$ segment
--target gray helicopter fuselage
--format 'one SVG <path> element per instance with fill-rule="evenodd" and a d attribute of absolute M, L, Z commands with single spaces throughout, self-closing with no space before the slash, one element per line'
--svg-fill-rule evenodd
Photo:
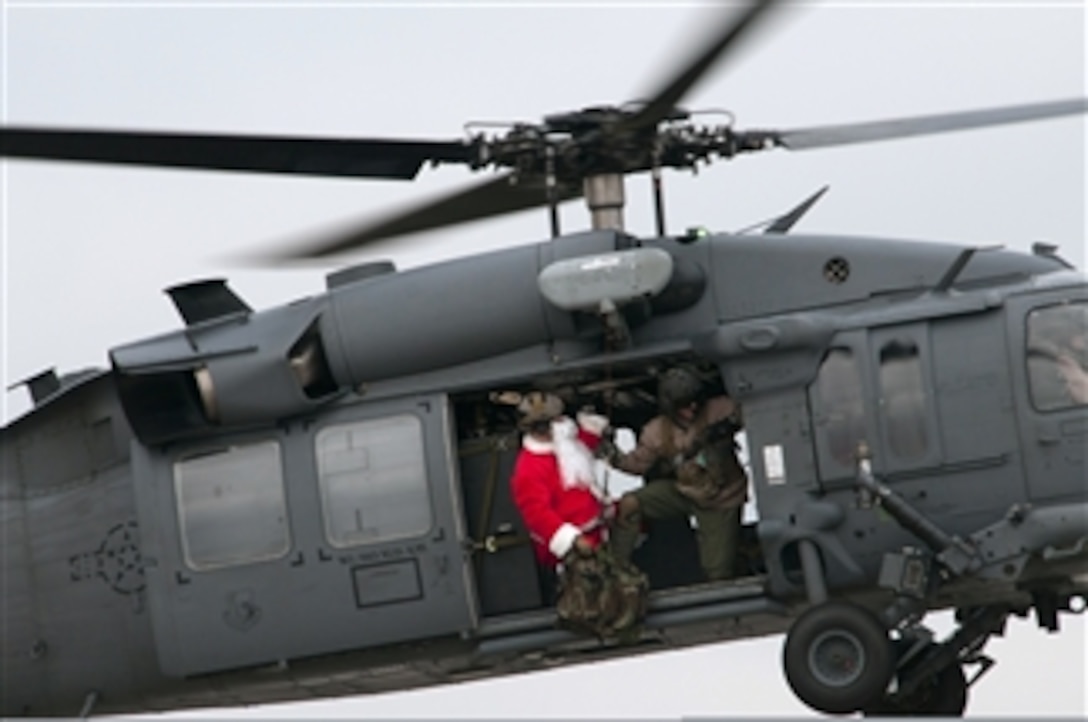
<path fill-rule="evenodd" d="M 877 585 L 887 554 L 924 544 L 858 495 L 858 444 L 871 453 L 873 473 L 924 517 L 977 555 L 928 603 L 955 608 L 1002 598 L 1019 604 L 1040 588 L 1062 597 L 1088 590 L 1088 513 L 1084 496 L 1088 405 L 1044 399 L 1029 349 L 1033 323 L 1050 309 L 1088 309 L 1086 279 L 1055 257 L 921 242 L 814 236 L 711 236 L 637 240 L 614 231 L 594 231 L 494 253 L 332 283 L 326 292 L 266 311 L 230 310 L 110 351 L 111 369 L 71 378 L 0 432 L 0 483 L 5 617 L 0 694 L 3 715 L 61 715 L 235 705 L 380 691 L 523 671 L 545 664 L 513 653 L 549 649 L 549 665 L 783 631 L 807 599 L 800 544 L 814 543 L 828 590 L 864 600 L 887 593 Z M 742 403 L 762 565 L 756 573 L 719 586 L 655 591 L 648 624 L 660 644 L 622 649 L 558 632 L 537 589 L 529 548 L 516 542 L 518 521 L 502 491 L 517 445 L 512 426 L 491 417 L 490 393 L 529 387 L 576 388 L 579 402 L 598 401 L 589 387 L 693 357 L 716 368 L 723 389 Z M 568 259 L 601 258 L 636 249 L 662 249 L 672 260 L 671 279 L 661 291 L 608 308 L 561 309 L 537 288 L 540 272 Z"/>

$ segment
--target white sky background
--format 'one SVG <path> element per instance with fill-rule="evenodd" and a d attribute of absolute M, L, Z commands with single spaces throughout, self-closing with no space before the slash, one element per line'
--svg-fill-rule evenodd
<path fill-rule="evenodd" d="M 471 120 L 539 120 L 544 114 L 631 99 L 650 91 L 714 15 L 691 4 L 572 3 L 274 4 L 15 2 L 2 2 L 3 121 L 10 124 L 381 137 L 456 138 Z M 53 365 L 61 371 L 105 364 L 108 347 L 178 327 L 177 315 L 160 289 L 193 278 L 228 276 L 235 290 L 258 309 L 320 291 L 330 263 L 314 268 L 254 269 L 231 258 L 381 212 L 478 178 L 457 167 L 424 170 L 414 183 L 314 179 L 9 161 L 1 165 L 3 242 L 0 265 L 0 376 L 5 386 Z M 791 128 L 1085 96 L 1086 8 L 1081 2 L 813 2 L 798 2 L 726 60 L 684 103 L 688 107 L 732 110 L 739 128 Z M 1054 242 L 1074 265 L 1085 268 L 1085 122 L 1077 118 L 902 141 L 793 153 L 776 151 L 665 178 L 670 229 L 699 224 L 722 231 L 740 228 L 783 212 L 825 183 L 832 189 L 795 230 L 1029 247 L 1032 241 Z M 367 717 L 486 716 L 522 717 L 807 714 L 780 678 L 780 637 L 443 689 L 252 710 L 252 714 Z M 1085 625 L 1082 620 L 1051 637 L 1020 621 L 988 648 L 1000 663 L 973 693 L 970 714 L 1087 715 Z M 353 256 L 351 260 L 392 257 L 400 267 L 543 239 L 548 233 L 545 213 L 529 213 L 445 231 Z M 628 228 L 647 235 L 652 229 L 648 184 L 640 178 L 628 185 Z M 1 397 L 0 418 L 11 419 L 27 410 L 20 388 Z M 563 217 L 568 231 L 586 225 L 582 207 L 569 203 Z"/>

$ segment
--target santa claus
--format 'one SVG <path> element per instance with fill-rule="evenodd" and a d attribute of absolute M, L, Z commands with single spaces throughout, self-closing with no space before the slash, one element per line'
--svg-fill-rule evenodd
<path fill-rule="evenodd" d="M 603 541 L 606 529 L 605 516 L 609 506 L 607 494 L 597 483 L 593 450 L 597 447 L 608 424 L 606 417 L 584 412 L 577 414 L 577 422 L 563 415 L 564 404 L 554 393 L 530 392 L 518 404 L 521 428 L 524 432 L 521 449 L 510 481 L 513 499 L 533 540 L 535 552 L 542 568 L 551 572 L 572 549 L 588 553 Z"/>

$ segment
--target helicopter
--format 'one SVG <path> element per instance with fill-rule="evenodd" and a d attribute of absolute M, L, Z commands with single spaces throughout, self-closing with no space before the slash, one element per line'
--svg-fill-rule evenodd
<path fill-rule="evenodd" d="M 314 672 L 314 678 L 318 678 L 323 675 L 330 676 L 334 673 L 327 670 L 334 669 L 338 662 L 344 663 L 344 669 L 366 669 L 373 670 L 375 678 L 366 683 L 360 683 L 360 689 L 366 688 L 368 684 L 373 683 L 371 689 L 388 688 L 407 682 L 402 678 L 398 679 L 398 675 L 409 676 L 413 670 L 413 662 L 397 662 L 392 650 L 382 647 L 369 656 L 363 652 L 368 645 L 362 644 L 355 650 L 360 653 L 350 658 L 329 659 L 323 658 L 319 655 L 302 655 L 298 657 L 287 655 L 272 661 L 277 665 L 282 662 L 285 668 L 281 670 L 279 679 L 283 686 L 288 686 L 287 680 L 294 682 L 305 678 L 307 665 L 312 664 L 322 669 Z M 264 662 L 258 663 L 245 663 L 237 667 L 235 671 L 205 670 L 188 670 L 172 678 L 178 680 L 187 680 L 179 683 L 179 689 L 184 688 L 185 684 L 206 685 L 205 689 L 223 689 L 223 684 L 229 689 L 239 690 L 237 694 L 239 699 L 243 698 L 246 692 L 241 691 L 251 684 L 255 687 L 263 686 L 267 680 L 273 680 L 267 684 L 268 689 L 264 693 L 255 692 L 250 699 L 275 699 L 283 690 L 276 691 L 276 671 L 267 669 Z M 619 356 L 611 357 L 614 364 L 612 371 L 618 374 L 624 372 L 634 373 L 629 380 L 636 389 L 641 382 L 641 375 L 654 368 L 654 365 L 677 360 L 691 361 L 693 350 L 689 349 L 678 351 L 661 352 L 656 350 L 647 357 L 638 356 L 639 341 L 645 339 L 639 334 L 645 334 L 654 320 L 651 314 L 651 320 L 639 321 L 635 319 L 624 319 L 630 326 L 632 341 L 628 350 L 619 352 Z M 467 385 L 459 386 L 445 381 L 443 387 L 449 393 L 448 398 L 455 412 L 471 406 L 480 399 L 474 399 L 473 395 L 499 388 L 498 384 L 508 385 L 523 386 L 527 384 L 558 383 L 555 379 L 549 378 L 552 374 L 544 374 L 540 372 L 531 370 L 531 365 L 516 363 L 517 369 L 512 372 L 508 370 L 504 371 L 496 378 L 490 380 L 461 382 Z M 385 401 L 408 398 L 414 401 L 419 399 L 422 395 L 420 389 L 425 388 L 426 381 L 421 381 L 417 378 L 409 378 L 398 388 L 395 384 L 382 389 L 379 382 L 369 389 L 357 399 L 347 400 L 336 400 L 337 412 L 329 411 L 330 416 L 325 416 L 324 410 L 319 413 L 311 414 L 311 419 L 317 419 L 319 423 L 324 423 L 334 418 L 334 413 L 342 413 L 353 414 L 367 408 L 372 410 L 377 408 Z M 968 259 L 956 274 L 949 275 L 954 267 L 954 262 L 957 257 L 948 256 L 944 259 L 946 263 L 942 264 L 942 271 L 946 275 L 936 274 L 932 277 L 933 287 L 923 290 L 935 292 L 934 298 L 939 300 L 942 288 L 941 279 L 948 278 L 947 287 L 942 290 L 949 297 L 963 293 L 964 288 L 971 289 L 971 283 L 962 286 L 958 279 L 973 279 L 978 267 L 971 265 L 980 262 L 984 264 L 988 261 L 982 261 L 988 254 L 979 252 L 976 258 Z M 65 407 L 55 405 L 60 401 L 68 404 L 76 399 L 71 393 L 77 393 L 82 384 L 79 380 L 75 380 L 75 384 L 70 391 L 66 391 L 61 397 L 52 401 L 36 410 L 26 418 L 20 420 L 8 428 L 5 433 L 5 444 L 11 439 L 17 437 L 8 435 L 20 434 L 22 429 L 33 428 L 36 423 L 45 423 L 51 408 L 54 414 Z M 162 596 L 155 597 L 155 593 L 149 588 L 138 592 L 131 592 L 129 596 L 140 596 L 146 594 L 146 602 L 151 604 L 151 610 L 141 610 L 142 614 L 150 613 L 153 617 L 158 615 L 159 624 L 170 624 L 171 616 L 179 614 L 182 610 L 177 607 L 171 609 L 168 605 L 181 603 L 180 598 L 169 598 Z M 595 654 L 606 656 L 612 654 L 623 654 L 625 650 L 598 649 L 591 643 L 580 640 L 556 640 L 553 648 L 561 650 L 568 646 L 567 658 L 570 661 L 592 659 Z M 740 607 L 730 607 L 715 611 L 702 608 L 712 606 L 704 602 L 696 603 L 692 602 L 690 598 L 686 600 L 681 592 L 676 592 L 674 596 L 665 595 L 658 598 L 665 607 L 658 610 L 663 613 L 667 611 L 668 604 L 676 604 L 673 610 L 685 610 L 690 611 L 701 608 L 706 614 L 721 613 L 723 619 L 732 617 L 729 610 L 733 610 L 732 614 L 739 614 Z M 478 641 L 482 647 L 484 641 L 502 640 L 504 644 L 513 645 L 517 643 L 540 645 L 536 647 L 529 647 L 535 651 L 552 649 L 552 642 L 544 642 L 538 637 L 519 638 L 520 632 L 506 631 L 502 633 L 496 633 L 493 626 L 491 632 L 496 636 L 488 637 L 486 633 L 480 634 L 477 640 L 470 639 L 465 643 L 470 645 Z M 759 412 L 760 407 L 759 392 L 746 396 L 740 393 L 739 385 L 740 381 L 729 376 L 730 368 L 735 371 L 739 364 L 729 364 L 721 363 L 722 382 L 733 392 L 743 399 L 750 411 Z M 68 574 L 84 574 L 80 581 L 90 582 L 92 578 L 97 579 L 94 573 L 89 571 L 81 572 L 84 564 L 89 569 L 100 563 L 101 555 L 97 555 L 92 551 L 86 551 L 75 562 L 68 558 L 63 570 Z M 777 625 L 784 624 L 789 621 L 792 612 L 788 611 L 781 613 L 776 612 L 768 616 L 774 618 L 770 621 L 765 620 L 758 614 L 742 614 L 746 624 L 754 625 L 751 630 L 745 630 L 753 633 L 759 633 L 761 629 L 783 629 Z M 243 590 L 236 590 L 242 597 L 237 596 L 224 608 L 220 603 L 214 611 L 228 615 L 233 611 L 235 615 L 231 617 L 236 625 L 246 626 L 245 616 L 247 608 L 252 612 L 251 604 L 253 600 L 245 597 Z M 771 601 L 780 597 L 786 602 L 792 604 L 798 603 L 802 605 L 813 600 L 806 600 L 804 593 L 799 593 L 795 587 L 802 586 L 797 584 L 797 580 L 791 578 L 790 574 L 796 575 L 797 568 L 790 568 L 788 574 L 783 566 L 781 577 L 792 587 L 788 593 L 776 593 L 769 597 Z M 76 705 L 81 705 L 90 701 L 89 711 L 103 710 L 107 711 L 111 709 L 111 697 L 117 697 L 116 692 L 112 692 L 104 685 L 100 693 L 92 697 L 89 693 L 81 695 Z M 504 671 L 519 671 L 518 664 L 528 664 L 524 656 L 517 656 L 512 663 L 506 660 L 492 668 L 483 667 L 470 670 L 466 674 L 462 669 L 462 674 L 469 676 L 474 674 L 487 675 Z M 557 380 L 560 384 L 573 382 L 579 379 L 579 375 L 583 373 L 589 373 L 591 380 L 584 387 L 593 388 L 593 382 L 599 379 L 592 378 L 595 369 L 599 374 L 603 367 L 598 363 L 591 363 L 587 366 L 575 364 L 568 369 L 573 373 L 567 378 Z M 382 283 L 393 280 L 401 272 L 394 271 L 390 278 L 384 278 L 390 269 L 386 266 L 368 266 L 356 270 L 364 275 L 371 273 L 376 273 L 375 277 L 368 280 L 358 280 L 348 283 Z M 686 248 L 694 252 L 698 252 L 708 246 L 709 239 L 703 238 L 696 233 L 689 239 L 685 233 L 676 237 L 682 238 L 685 242 L 677 241 L 677 249 Z M 180 442 L 174 441 L 159 442 L 151 441 L 150 446 L 157 449 L 162 448 L 168 448 L 181 442 L 182 446 L 189 445 L 190 450 L 201 445 L 197 442 L 202 435 L 198 433 L 191 438 L 182 438 Z M 572 237 L 572 245 L 576 241 L 578 245 L 578 252 L 586 251 L 589 244 L 600 241 L 601 236 L 597 233 L 591 233 L 587 236 L 576 235 Z M 507 657 L 518 652 L 518 649 L 503 648 L 499 650 L 495 649 L 499 644 L 494 644 L 485 648 L 483 655 L 485 659 L 490 655 Z M 135 538 L 134 529 L 124 525 L 122 528 L 115 531 L 111 528 L 112 539 L 126 540 L 130 542 Z M 761 507 L 761 511 L 766 519 L 768 514 L 773 518 L 775 511 L 773 495 L 760 495 L 761 503 L 765 501 L 771 506 Z M 127 547 L 123 542 L 118 549 L 111 546 L 117 541 L 111 541 L 101 547 L 104 554 L 121 551 L 131 554 L 133 549 L 130 543 Z M 669 639 L 669 633 L 674 634 L 670 643 L 674 644 L 695 643 L 694 638 L 685 642 L 681 631 L 673 632 L 663 633 L 662 639 Z M 836 499 L 836 495 L 842 496 L 843 489 L 830 488 L 832 489 L 813 489 L 812 493 L 816 495 L 825 494 L 832 499 Z M 148 531 L 147 524 L 139 524 L 141 554 L 146 560 L 147 554 L 144 545 Z M 464 491 L 468 494 L 468 484 L 474 475 L 469 471 L 462 469 L 460 475 Z M 282 418 L 277 415 L 277 424 L 290 424 L 296 421 L 302 423 L 296 415 L 290 414 Z M 532 618 L 537 624 L 544 615 L 520 615 L 518 619 L 527 625 Z M 343 554 L 334 563 L 344 566 L 351 566 L 351 554 Z M 501 608 L 503 604 L 492 599 L 485 602 L 482 608 L 487 608 L 490 604 L 490 611 L 494 612 L 497 608 Z M 878 473 L 883 473 L 887 470 L 882 466 L 879 450 L 873 460 Z M 149 581 L 156 575 L 162 576 L 162 571 L 156 571 L 150 568 L 145 568 L 144 573 L 148 575 Z M 50 659 L 53 655 L 47 646 L 36 659 Z M 754 433 L 760 427 L 760 422 L 757 415 L 754 421 L 750 419 L 749 423 Z M 199 293 L 201 289 L 222 288 L 218 286 L 194 286 L 188 290 Z M 472 422 L 471 420 L 457 422 L 457 429 L 468 429 Z M 503 549 L 496 553 L 495 560 L 516 552 Z M 457 444 L 463 448 L 468 448 L 468 439 L 463 439 L 458 435 Z M 557 656 L 550 656 L 548 664 L 554 664 L 558 660 L 564 659 L 561 652 Z M 79 593 L 92 594 L 105 591 L 104 589 L 91 591 L 90 587 L 85 587 Z M 304 568 L 315 563 L 304 556 L 302 562 L 299 567 Z M 181 664 L 194 664 L 198 667 L 205 663 L 201 661 L 181 660 Z M 204 650 L 208 655 L 217 656 L 222 654 L 224 650 Z M 8 476 L 8 470 L 5 468 L 5 480 L 16 479 L 23 481 L 23 476 Z M 184 590 L 198 595 L 204 593 L 215 596 L 206 588 L 203 592 L 196 590 Z M 854 495 L 857 479 L 853 479 L 849 487 L 849 493 Z M 263 605 L 259 605 L 260 615 L 267 615 L 270 611 Z M 129 352 L 153 351 L 150 347 L 145 347 L 142 351 L 138 348 L 130 348 Z M 162 518 L 156 516 L 153 508 L 149 519 L 162 522 Z M 382 682 L 378 678 L 383 674 L 388 675 L 385 683 L 389 687 L 382 687 Z M 196 325 L 216 321 L 215 317 L 198 321 Z M 365 553 L 357 553 L 355 561 L 365 561 Z M 205 698 L 209 703 L 216 702 L 214 694 L 209 692 L 209 696 Z M 832 584 L 833 591 L 838 593 L 837 580 L 829 579 Z M 765 244 L 779 239 L 759 238 L 760 243 Z M 731 588 L 731 592 L 744 591 L 744 586 L 740 585 Z M 552 248 L 563 244 L 568 237 L 563 236 L 563 240 L 553 243 Z M 223 439 L 224 435 L 217 431 L 214 435 L 218 442 Z M 182 577 L 186 576 L 184 562 L 178 566 L 182 573 Z M 713 355 L 705 351 L 696 355 L 705 358 Z M 760 593 L 756 596 L 763 599 L 767 597 L 767 593 L 761 589 Z M 690 627 L 695 630 L 699 629 L 697 624 L 687 624 L 680 627 Z M 253 422 L 246 422 L 242 424 L 248 428 L 247 434 L 254 430 L 249 427 Z M 1037 261 L 1041 263 L 1046 262 L 1046 254 L 1042 254 Z M 466 513 L 470 514 L 467 496 L 464 504 Z M 188 585 L 175 579 L 175 584 L 180 588 Z M 170 542 L 159 539 L 156 543 L 168 546 Z M 111 588 L 110 593 L 121 596 L 121 592 Z M 48 466 L 42 466 L 42 474 L 48 474 Z M 116 584 L 124 589 L 124 574 L 121 581 Z M 482 578 L 488 573 L 481 569 L 478 574 Z M 221 420 L 220 423 L 230 427 L 231 422 Z M 720 639 L 724 636 L 717 632 L 713 639 Z M 85 379 L 83 383 L 97 383 L 92 379 Z M 739 243 L 736 249 L 739 253 L 744 243 Z M 486 438 L 491 434 L 483 433 L 478 438 Z M 185 695 L 179 694 L 178 704 L 184 704 L 180 698 Z M 163 649 L 155 649 L 157 654 L 162 655 Z M 199 625 L 194 625 L 198 637 L 199 635 Z M 433 657 L 435 652 L 429 651 L 427 657 Z M 1068 592 L 1059 587 L 1058 591 L 1062 594 Z M 741 601 L 750 601 L 740 594 Z M 175 616 L 174 620 L 180 624 L 180 617 Z M 491 412 L 496 411 L 489 406 L 484 406 Z M 920 297 L 916 300 L 920 302 L 928 299 Z M 637 419 L 633 418 L 631 422 L 637 426 Z M 141 513 L 147 511 L 147 507 L 141 507 Z M 761 628 L 760 624 L 769 624 L 769 627 Z M 193 328 L 190 333 L 197 334 L 197 329 Z M 194 653 L 193 649 L 189 649 L 184 653 Z M 38 381 L 49 381 L 48 376 Z M 922 318 L 937 318 L 933 316 L 922 316 Z M 1002 513 L 1009 511 L 1007 507 L 1002 509 Z M 201 580 L 197 577 L 196 584 L 201 584 Z M 760 471 L 756 469 L 757 482 Z M 864 250 L 860 249 L 856 252 L 864 254 Z M 96 538 L 94 542 L 100 542 L 104 540 Z M 256 427 L 261 426 L 260 422 L 255 422 Z M 905 484 L 912 483 L 908 477 Z M 846 483 L 843 479 L 836 479 L 832 481 L 842 481 Z M 160 629 L 156 628 L 156 634 L 160 634 Z M 61 712 L 69 711 L 66 706 Z M 498 616 L 505 617 L 505 611 Z M 253 623 L 260 626 L 260 620 Z M 30 712 L 37 712 L 32 706 Z M 437 675 L 438 671 L 428 670 Z M 790 362 L 782 362 L 788 367 Z M 912 556 L 909 561 L 917 561 Z M 175 653 L 180 650 L 175 649 L 170 653 Z M 174 660 L 176 664 L 179 660 L 176 656 Z M 889 319 L 885 318 L 882 323 L 886 323 Z M 923 491 L 930 487 L 922 486 Z M 993 258 L 999 254 L 990 254 Z M 349 407 L 354 411 L 345 411 Z M 19 439 L 28 438 L 19 435 Z M 513 519 L 510 523 L 515 523 L 517 519 Z M 187 629 L 194 629 L 186 624 Z M 88 549 L 97 545 L 91 544 Z M 117 554 L 113 558 L 124 555 Z M 771 581 L 770 577 L 763 581 Z M 204 703 L 197 700 L 196 704 Z M 591 344 L 595 349 L 597 344 Z M 45 664 L 55 664 L 50 661 Z M 418 665 L 414 671 L 419 671 Z M 766 405 L 763 413 L 767 412 Z M 682 309 L 676 313 L 683 313 Z M 1074 410 L 1074 414 L 1081 413 Z M 766 424 L 766 417 L 762 423 Z M 158 512 L 163 513 L 161 507 Z M 333 613 L 330 606 L 329 613 Z M 247 681 L 247 674 L 251 675 Z M 351 686 L 348 682 L 344 686 Z M 4 694 L 6 700 L 9 695 Z M 869 587 L 873 585 L 870 580 Z M 325 422 L 319 421 L 326 418 Z M 179 593 L 184 596 L 184 591 Z M 344 559 L 350 560 L 344 563 Z M 366 566 L 365 563 L 358 566 Z M 167 605 L 166 609 L 161 605 Z M 31 644 L 31 650 L 35 649 Z M 177 524 L 176 518 L 173 523 Z M 196 604 L 200 605 L 199 599 Z M 217 616 L 216 622 L 220 621 Z M 57 655 L 63 654 L 58 651 Z M 921 307 L 916 305 L 915 309 Z M 151 459 L 152 464 L 156 463 Z M 637 405 L 634 410 L 638 410 Z M 125 472 L 126 474 L 135 472 Z M 209 641 L 206 637 L 204 641 Z M 27 687 L 32 689 L 32 685 Z M 667 602 L 670 599 L 674 601 Z M 189 610 L 195 611 L 195 608 Z"/>

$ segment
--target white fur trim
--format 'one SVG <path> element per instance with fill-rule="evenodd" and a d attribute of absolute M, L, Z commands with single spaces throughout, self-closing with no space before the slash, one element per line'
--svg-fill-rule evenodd
<path fill-rule="evenodd" d="M 584 430 L 596 436 L 602 436 L 604 432 L 608 427 L 610 422 L 608 418 L 602 415 L 586 412 L 578 412 L 577 417 L 578 425 Z"/>
<path fill-rule="evenodd" d="M 544 455 L 553 454 L 555 450 L 554 445 L 551 441 L 540 440 L 528 434 L 524 434 L 522 441 L 523 448 L 532 453 L 540 455 Z"/>
<path fill-rule="evenodd" d="M 577 527 L 568 523 L 564 523 L 553 535 L 548 544 L 549 551 L 557 558 L 562 559 L 572 548 L 576 539 L 582 534 L 581 530 Z"/>

